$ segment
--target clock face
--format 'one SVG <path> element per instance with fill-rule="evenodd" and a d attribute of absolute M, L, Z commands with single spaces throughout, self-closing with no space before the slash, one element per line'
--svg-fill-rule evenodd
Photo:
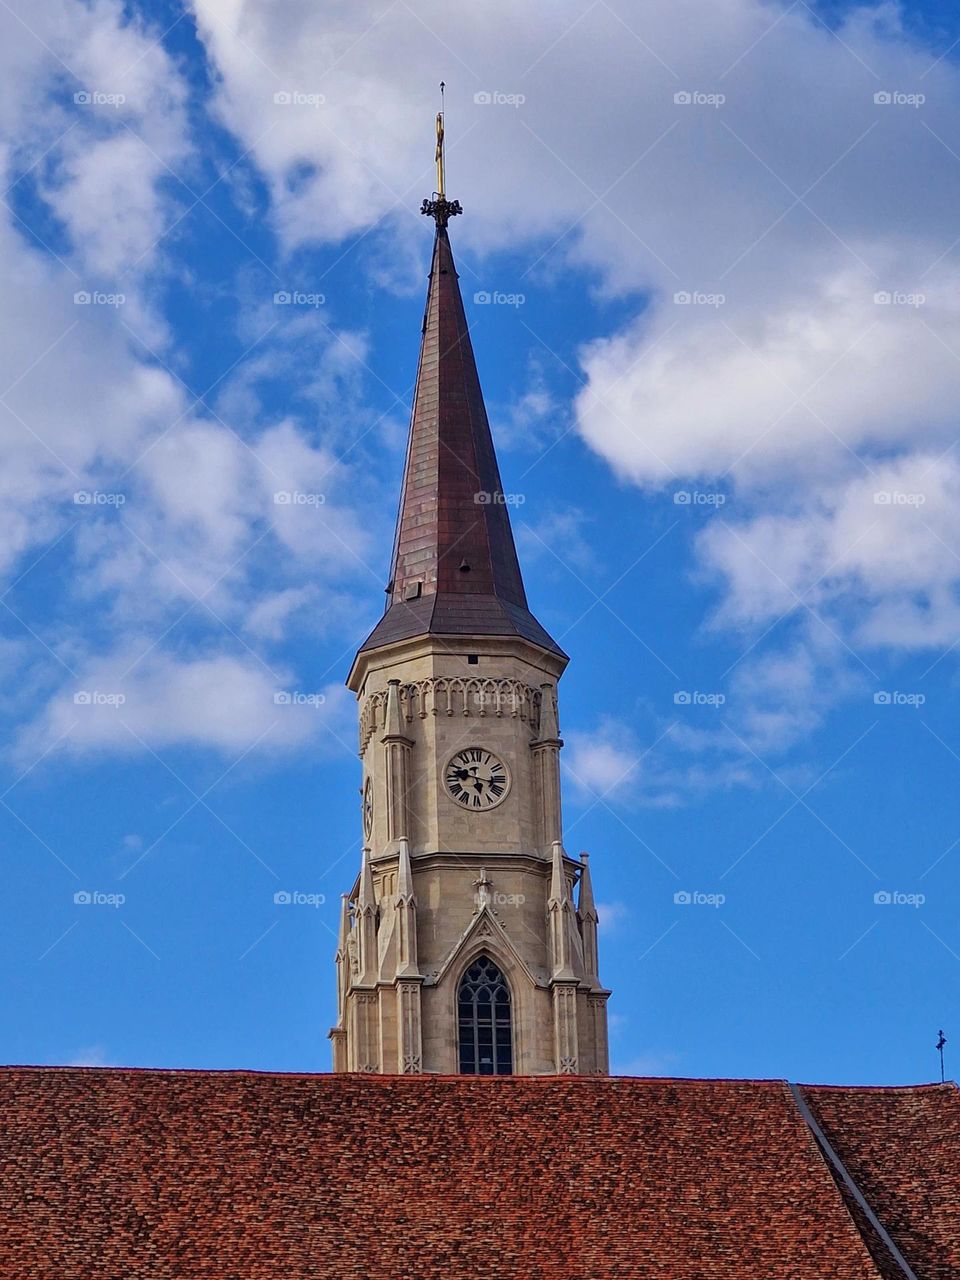
<path fill-rule="evenodd" d="M 369 839 L 372 831 L 373 823 L 373 792 L 371 779 L 368 777 L 364 785 L 362 805 L 362 817 L 365 836 Z"/>
<path fill-rule="evenodd" d="M 510 784 L 509 774 L 505 764 L 495 755 L 481 747 L 467 747 L 453 756 L 446 766 L 443 780 L 451 798 L 464 808 L 476 811 L 491 810 L 506 797 Z"/>

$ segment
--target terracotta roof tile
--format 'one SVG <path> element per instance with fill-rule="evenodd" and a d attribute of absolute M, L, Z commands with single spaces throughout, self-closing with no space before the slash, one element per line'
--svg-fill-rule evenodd
<path fill-rule="evenodd" d="M 319 1280 L 361 1277 L 458 1280 L 462 1277 L 705 1280 L 875 1280 L 881 1276 L 786 1085 L 780 1082 L 682 1081 L 605 1078 L 480 1078 L 264 1075 L 244 1073 L 12 1068 L 0 1071 L 0 1276 L 28 1280 Z M 905 1247 L 914 1250 L 922 1280 L 960 1275 L 960 1167 L 956 1093 L 918 1090 L 880 1092 L 809 1090 L 808 1097 Z"/>
<path fill-rule="evenodd" d="M 805 1087 L 802 1092 L 824 1134 L 887 1232 L 922 1280 L 956 1280 L 960 1275 L 960 1093 L 953 1084 L 906 1088 L 863 1089 L 834 1087 Z M 902 1274 L 870 1232 L 865 1232 L 885 1279 L 902 1280 Z"/>

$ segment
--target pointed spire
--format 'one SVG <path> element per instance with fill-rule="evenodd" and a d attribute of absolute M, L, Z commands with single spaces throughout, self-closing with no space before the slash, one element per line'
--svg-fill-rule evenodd
<path fill-rule="evenodd" d="M 338 957 L 347 955 L 349 938 L 351 927 L 349 894 L 342 894 L 341 899 L 341 905 L 337 953 Z"/>
<path fill-rule="evenodd" d="M 398 904 L 414 901 L 414 889 L 408 839 L 402 836 L 399 840 L 398 869 L 397 896 Z"/>
<path fill-rule="evenodd" d="M 384 733 L 381 741 L 386 742 L 392 739 L 397 740 L 410 741 L 407 735 L 400 698 L 400 679 L 391 679 L 388 683 L 384 721 Z"/>
<path fill-rule="evenodd" d="M 589 865 L 589 853 L 581 852 L 580 856 L 582 864 L 578 904 L 578 913 L 582 919 L 592 919 L 595 923 L 598 919 L 593 892 L 592 881 Z"/>
<path fill-rule="evenodd" d="M 566 657 L 529 611 L 446 225 L 447 218 L 460 209 L 441 195 L 423 207 L 437 222 L 404 477 L 392 559 L 386 612 L 361 651 L 424 634 L 518 636 Z"/>
<path fill-rule="evenodd" d="M 589 862 L 589 853 L 581 852 L 580 856 L 582 865 L 577 912 L 582 942 L 584 978 L 594 990 L 600 990 L 598 952 L 598 915 L 595 904 Z"/>
<path fill-rule="evenodd" d="M 370 860 L 370 849 L 365 847 L 362 851 L 362 859 L 358 901 L 358 911 L 362 913 L 376 909 L 376 904 Z"/>
<path fill-rule="evenodd" d="M 569 904 L 570 900 L 563 860 L 564 855 L 562 845 L 559 841 L 554 841 L 552 845 L 552 859 L 550 891 L 548 901 L 548 907 L 563 907 Z"/>
<path fill-rule="evenodd" d="M 341 898 L 341 904 L 338 943 L 335 959 L 337 979 L 338 1012 L 336 1030 L 343 1029 L 346 1007 L 346 1001 L 351 979 L 350 950 L 350 936 L 351 926 L 349 897 L 345 893 Z"/>
<path fill-rule="evenodd" d="M 546 683 L 541 686 L 540 720 L 538 738 L 538 742 L 560 742 L 560 734 L 554 685 Z"/>
<path fill-rule="evenodd" d="M 362 862 L 356 912 L 358 936 L 358 985 L 364 987 L 376 986 L 378 968 L 377 915 L 369 848 L 363 848 Z"/>
<path fill-rule="evenodd" d="M 573 904 L 569 891 L 565 865 L 565 855 L 561 841 L 553 841 L 552 848 L 551 882 L 547 905 L 549 925 L 550 958 L 553 981 L 574 982 L 583 972 L 583 945 L 577 926 Z"/>
<path fill-rule="evenodd" d="M 396 977 L 410 978 L 419 977 L 416 912 L 416 901 L 408 840 L 403 836 L 399 841 L 397 888 L 395 900 L 398 951 L 397 958 Z"/>

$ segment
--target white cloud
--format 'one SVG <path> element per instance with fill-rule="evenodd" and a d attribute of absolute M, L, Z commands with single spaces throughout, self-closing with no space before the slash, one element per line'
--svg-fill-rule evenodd
<path fill-rule="evenodd" d="M 611 1067 L 611 1074 L 632 1077 L 668 1077 L 675 1073 L 682 1060 L 680 1053 L 672 1051 L 650 1050 L 625 1060 L 614 1058 Z"/>
<path fill-rule="evenodd" d="M 275 750 L 324 741 L 339 750 L 336 735 L 342 734 L 350 696 L 337 684 L 303 691 L 294 688 L 288 672 L 271 673 L 253 660 L 224 654 L 180 660 L 156 649 L 149 650 L 149 640 L 138 650 L 135 645 L 108 658 L 88 662 L 74 681 L 53 697 L 36 721 L 22 735 L 18 755 L 29 763 L 52 748 L 73 753 L 104 751 L 130 754 L 181 746 L 198 746 L 238 755 L 257 745 L 260 749 Z"/>
<path fill-rule="evenodd" d="M 495 439 L 500 447 L 541 451 L 560 439 L 570 428 L 570 405 L 551 387 L 542 358 L 535 356 L 528 363 L 525 386 L 504 404 L 491 407 L 491 415 Z M 509 330 L 504 329 L 503 338 L 509 341 Z"/>
<path fill-rule="evenodd" d="M 0 486 L 0 569 L 7 569 L 27 550 L 56 536 L 78 512 L 69 503 L 75 490 L 95 486 L 101 473 L 137 456 L 148 434 L 168 425 L 179 409 L 179 392 L 166 373 L 140 363 L 132 354 L 119 315 L 156 329 L 140 295 L 141 277 L 134 273 L 119 284 L 119 272 L 144 254 L 143 271 L 152 267 L 151 245 L 169 203 L 158 187 L 163 156 L 181 156 L 187 151 L 181 105 L 184 91 L 176 70 L 151 33 L 109 1 L 79 6 L 48 0 L 9 25 L 0 58 L 0 158 L 9 199 L 0 223 L 0 254 L 4 263 L 4 286 L 0 293 L 0 322 L 5 336 L 0 358 Z M 64 232 L 55 238 L 59 257 L 52 257 L 11 211 L 32 190 Z M 125 94 L 127 103 L 117 107 L 73 102 L 77 92 Z M 75 293 L 122 292 L 127 300 L 119 305 L 75 304 Z M 130 130 L 143 130 L 149 146 L 137 142 Z"/>
<path fill-rule="evenodd" d="M 309 587 L 292 587 L 263 596 L 254 606 L 246 620 L 246 628 L 249 633 L 258 638 L 275 641 L 283 637 L 292 616 L 307 607 L 317 608 L 319 603 L 317 589 Z"/>
<path fill-rule="evenodd" d="M 575 403 L 581 436 L 622 476 L 648 489 L 721 476 L 736 501 L 699 547 L 727 596 L 719 618 L 738 625 L 764 622 L 792 606 L 794 590 L 844 605 L 843 634 L 874 644 L 941 644 L 955 624 L 952 523 L 944 511 L 926 534 L 915 522 L 904 542 L 894 520 L 870 529 L 872 510 L 859 509 L 877 472 L 922 469 L 953 441 L 960 374 L 960 279 L 953 251 L 960 166 L 950 150 L 960 122 L 960 71 L 906 32 L 894 3 L 851 11 L 833 32 L 805 7 L 735 0 L 720 7 L 698 0 L 648 6 L 642 12 L 568 2 L 466 11 L 431 1 L 384 10 L 368 0 L 322 12 L 296 3 L 280 25 L 262 0 L 195 0 L 200 34 L 221 77 L 216 107 L 252 150 L 271 186 L 275 224 L 289 247 L 309 238 L 338 239 L 389 216 L 407 237 L 409 213 L 430 185 L 430 89 L 453 58 L 459 70 L 447 96 L 448 186 L 468 210 L 456 233 L 466 249 L 530 247 L 522 284 L 528 294 L 572 265 L 588 269 L 606 296 L 649 295 L 615 329 L 582 349 L 585 384 Z M 317 107 L 274 106 L 278 88 L 324 95 Z M 602 778 L 620 763 L 607 743 L 582 765 Z M 548 388 L 517 406 L 520 421 L 551 413 Z M 921 107 L 875 103 L 878 89 L 925 95 Z M 674 101 L 679 91 L 723 94 L 719 108 Z M 524 95 L 520 106 L 474 103 L 477 91 Z M 948 465 L 934 467 L 934 482 L 948 492 L 954 481 Z M 724 295 L 717 307 L 695 295 Z"/>
<path fill-rule="evenodd" d="M 86 572 L 84 590 L 110 591 L 149 611 L 160 601 L 188 600 L 210 588 L 276 519 L 284 544 L 338 570 L 346 547 L 362 552 L 364 537 L 341 496 L 349 473 L 291 423 L 259 429 L 252 451 L 223 421 L 197 419 L 180 381 L 143 357 L 132 330 L 149 341 L 165 339 L 165 329 L 146 300 L 151 274 L 164 263 L 162 232 L 181 210 L 169 194 L 171 169 L 186 173 L 192 158 L 185 113 L 187 85 L 154 31 L 109 0 L 82 7 L 44 0 L 15 28 L 0 57 L 16 90 L 0 94 L 0 153 L 16 194 L 32 191 L 63 229 L 56 259 L 30 239 L 24 224 L 8 214 L 0 223 L 0 249 L 6 267 L 0 309 L 5 338 L 0 358 L 0 387 L 6 407 L 0 411 L 0 568 L 9 568 L 34 546 L 41 547 L 79 520 L 79 548 Z M 327 340 L 316 376 L 330 399 L 364 355 L 361 339 Z M 279 480 L 289 485 L 326 482 L 327 506 L 311 524 L 301 511 L 281 511 L 272 500 Z M 74 504 L 75 491 L 119 491 L 127 500 L 119 512 L 135 537 L 112 518 L 116 511 Z M 76 304 L 74 294 L 122 294 L 116 304 Z"/>
<path fill-rule="evenodd" d="M 79 1049 L 75 1056 L 71 1058 L 67 1065 L 77 1067 L 101 1067 L 113 1065 L 110 1061 L 107 1049 L 101 1045 L 92 1045 Z"/>
<path fill-rule="evenodd" d="M 956 424 L 954 395 L 960 373 L 960 307 L 956 304 L 960 275 L 944 266 L 921 286 L 926 300 L 921 306 L 875 303 L 881 282 L 917 281 L 936 254 L 927 243 L 880 279 L 863 269 L 851 270 L 832 251 L 821 264 L 822 276 L 807 289 L 769 300 L 753 291 L 722 308 L 676 305 L 665 298 L 652 314 L 615 338 L 595 343 L 583 353 L 589 384 L 577 401 L 583 436 L 624 475 L 647 486 L 667 483 L 679 476 L 730 476 L 743 487 L 772 481 L 786 469 L 811 483 L 858 466 L 857 453 L 907 445 L 913 440 L 950 441 Z"/>
<path fill-rule="evenodd" d="M 606 937 L 619 931 L 624 923 L 630 916 L 629 908 L 623 902 L 615 902 L 597 903 L 597 911 L 600 928 Z"/>
<path fill-rule="evenodd" d="M 957 472 L 951 456 L 960 355 L 960 277 L 952 257 L 960 167 L 945 148 L 960 123 L 959 72 L 906 38 L 893 5 L 853 13 L 836 38 L 802 6 L 778 9 L 758 0 L 679 0 L 636 13 L 566 1 L 468 11 L 431 1 L 384 10 L 367 0 L 320 9 L 295 0 L 280 23 L 265 0 L 196 0 L 197 23 L 214 71 L 215 109 L 267 177 L 271 217 L 286 251 L 312 239 L 338 240 L 387 216 L 408 264 L 416 205 L 432 184 L 432 87 L 452 57 L 461 69 L 448 93 L 449 186 L 469 211 L 456 232 L 466 251 L 529 248 L 521 286 L 529 294 L 573 267 L 590 272 L 600 294 L 619 299 L 621 322 L 580 353 L 586 385 L 575 403 L 579 433 L 621 475 L 647 488 L 725 474 L 732 501 L 696 542 L 702 565 L 724 591 L 715 622 L 756 632 L 803 599 L 854 645 L 916 648 L 952 642 L 957 623 Z M 21 567 L 79 518 L 80 592 L 102 596 L 125 644 L 147 627 L 154 637 L 200 594 L 222 622 L 256 641 L 275 641 L 304 610 L 315 587 L 382 576 L 356 508 L 370 496 L 363 476 L 336 455 L 347 424 L 355 437 L 367 335 L 337 332 L 320 316 L 283 316 L 276 350 L 265 348 L 222 394 L 217 420 L 199 420 L 177 379 L 143 359 L 124 322 L 162 352 L 169 336 L 150 302 L 150 285 L 164 265 L 164 231 L 181 209 L 167 189 L 171 169 L 191 180 L 186 82 L 151 30 L 107 0 L 83 7 L 43 0 L 0 51 L 0 155 L 7 178 L 47 203 L 60 262 L 44 254 L 10 216 L 0 222 L 7 286 L 0 294 L 0 386 L 10 410 L 0 417 L 0 568 Z M 793 665 L 817 710 L 784 699 L 753 665 L 752 720 L 737 721 L 749 743 L 785 743 L 825 714 L 818 678 L 789 647 L 776 661 Z M 323 335 L 302 392 L 317 408 L 318 424 L 261 422 L 256 380 L 285 375 L 283 341 Z M 622 735 L 605 730 L 572 743 L 571 761 L 596 793 L 633 765 Z M 507 426 L 537 433 L 560 416 L 556 394 L 537 367 Z M 671 804 L 678 788 L 715 786 L 700 763 L 676 775 L 648 761 L 642 770 L 648 795 Z M 121 484 L 130 500 L 117 520 L 73 507 L 73 491 Z M 75 307 L 74 291 L 111 285 L 123 280 L 123 308 Z M 917 89 L 928 97 L 921 110 L 874 104 L 876 87 Z M 875 489 L 922 489 L 923 507 L 875 504 Z M 720 110 L 674 102 L 678 89 L 723 90 Z M 80 670 L 92 643 L 72 632 L 58 637 Z M 124 96 L 116 106 L 74 104 L 76 89 Z M 257 591 L 254 572 L 285 550 L 269 591 Z M 278 318 L 265 302 L 249 320 L 251 342 Z M 525 95 L 521 107 L 473 101 L 477 91 Z M 679 291 L 724 295 L 722 306 L 672 301 Z M 318 106 L 274 102 L 281 90 L 324 96 Z M 923 295 L 923 305 L 874 301 L 878 291 Z M 212 660 L 200 652 L 161 659 L 187 668 Z M 343 596 L 326 594 L 328 618 L 349 615 Z M 735 781 L 747 767 L 732 755 L 718 776 Z M 810 660 L 838 668 L 813 642 L 804 634 Z M 312 495 L 312 501 L 276 503 L 278 491 Z M 687 727 L 686 750 L 709 750 Z"/>
<path fill-rule="evenodd" d="M 573 731 L 566 733 L 566 748 L 563 758 L 565 771 L 576 788 L 583 794 L 597 797 L 614 796 L 618 788 L 629 787 L 629 780 L 637 771 L 639 753 L 630 733 L 624 727 L 608 721 L 598 731 L 591 733 Z"/>
<path fill-rule="evenodd" d="M 161 34 L 111 0 L 80 6 L 45 0 L 8 29 L 10 37 L 0 61 L 16 60 L 14 76 L 22 91 L 9 97 L 1 109 L 4 132 L 18 161 L 34 162 L 38 190 L 70 238 L 70 256 L 89 271 L 88 287 L 115 285 L 127 270 L 154 256 L 158 239 L 173 216 L 174 200 L 162 191 L 158 181 L 180 172 L 191 154 L 184 111 L 186 89 L 179 71 L 157 38 Z M 127 280 L 127 292 L 135 290 L 136 279 Z"/>
<path fill-rule="evenodd" d="M 588 581 L 592 581 L 601 565 L 600 558 L 585 536 L 585 532 L 594 518 L 585 511 L 576 507 L 555 510 L 534 524 L 527 523 L 520 505 L 513 518 L 515 533 L 525 563 L 536 561 L 540 571 L 550 571 L 563 566 L 570 566 Z M 558 559 L 557 548 L 561 549 L 562 563 Z"/>
<path fill-rule="evenodd" d="M 709 525 L 699 540 L 703 561 L 728 584 L 723 616 L 730 621 L 762 624 L 810 606 L 842 628 L 844 609 L 856 608 L 849 630 L 856 644 L 917 648 L 953 643 L 956 632 L 960 575 L 960 466 L 951 455 L 916 451 L 810 493 L 802 491 L 788 513 L 754 515 L 732 523 L 721 521 Z"/>
<path fill-rule="evenodd" d="M 834 637 L 817 633 L 814 622 L 789 646 L 750 653 L 732 670 L 719 705 L 675 704 L 672 716 L 641 714 L 642 731 L 610 716 L 591 729 L 565 732 L 564 770 L 580 803 L 589 806 L 598 803 L 625 809 L 642 807 L 671 808 L 698 801 L 731 788 L 768 786 L 777 778 L 787 788 L 799 781 L 797 766 L 786 764 L 790 751 L 818 728 L 839 699 L 869 686 L 865 676 Z"/>

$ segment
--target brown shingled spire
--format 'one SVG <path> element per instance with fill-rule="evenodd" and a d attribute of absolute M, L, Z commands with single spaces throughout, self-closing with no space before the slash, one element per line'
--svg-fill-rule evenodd
<path fill-rule="evenodd" d="M 562 652 L 529 612 L 446 225 L 449 217 L 461 211 L 458 202 L 449 202 L 442 194 L 422 207 L 437 223 L 416 387 L 385 615 L 363 647 L 363 651 L 422 634 L 469 635 L 518 635 L 555 652 Z"/>

